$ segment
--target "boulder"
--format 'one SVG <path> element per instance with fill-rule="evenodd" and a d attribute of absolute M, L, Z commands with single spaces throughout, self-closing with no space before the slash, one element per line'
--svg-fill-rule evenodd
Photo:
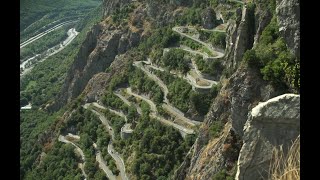
<path fill-rule="evenodd" d="M 215 11 L 211 8 L 207 8 L 202 14 L 202 24 L 203 28 L 207 29 L 211 29 L 215 27 L 216 26 L 217 26 L 216 22 L 217 20 Z"/>
<path fill-rule="evenodd" d="M 248 180 L 267 179 L 268 177 L 270 166 L 270 161 L 272 157 L 272 151 L 274 147 L 282 146 L 284 150 L 288 150 L 292 143 L 300 134 L 300 95 L 290 94 L 284 94 L 259 104 L 253 108 L 244 127 L 244 134 L 243 141 L 244 143 L 240 151 L 237 168 L 236 180 Z"/>

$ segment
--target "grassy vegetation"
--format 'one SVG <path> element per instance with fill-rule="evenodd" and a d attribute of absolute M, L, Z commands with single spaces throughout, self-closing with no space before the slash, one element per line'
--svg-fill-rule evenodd
<path fill-rule="evenodd" d="M 283 153 L 286 151 L 281 147 L 275 147 L 272 152 L 273 157 L 270 164 L 271 164 L 270 169 L 270 175 L 269 179 L 274 180 L 289 180 L 300 179 L 300 134 L 295 141 L 293 143 L 289 149 L 287 154 Z"/>
<path fill-rule="evenodd" d="M 201 46 L 203 47 L 199 50 L 204 53 L 205 53 L 210 57 L 216 56 L 216 54 L 215 54 L 206 47 L 205 46 Z"/>
<path fill-rule="evenodd" d="M 49 115 L 45 112 L 41 110 L 30 110 L 28 111 L 21 111 L 20 116 L 20 177 L 22 180 L 26 173 L 31 170 L 34 166 L 35 161 L 42 151 L 43 147 L 38 141 L 38 138 L 45 130 L 50 128 L 61 114 L 61 112 L 56 113 Z"/>
<path fill-rule="evenodd" d="M 121 111 L 127 115 L 127 119 L 128 123 L 134 122 L 132 121 L 137 118 L 138 114 L 136 108 L 129 106 L 126 104 L 118 97 L 112 93 L 109 92 L 111 91 L 106 91 L 106 92 L 102 100 L 102 102 L 104 105 L 113 109 L 116 109 Z"/>
<path fill-rule="evenodd" d="M 196 42 L 195 41 L 185 37 L 183 37 L 183 38 L 180 42 L 180 44 L 187 46 L 194 50 L 197 50 L 202 48 L 202 45 Z"/>
<path fill-rule="evenodd" d="M 124 113 L 128 113 L 129 108 L 130 107 L 126 104 L 118 97 L 111 92 L 107 91 L 104 96 L 102 100 L 102 103 L 107 106 L 116 109 L 124 111 Z"/>
<path fill-rule="evenodd" d="M 59 142 L 54 145 L 52 149 L 45 157 L 40 166 L 26 173 L 25 177 L 23 179 L 29 180 L 34 179 L 47 179 L 45 180 L 54 179 L 74 179 L 79 180 L 83 179 L 83 177 L 81 173 L 81 171 L 77 166 L 79 158 L 75 155 L 74 151 L 74 147 L 70 144 L 66 144 Z"/>
<path fill-rule="evenodd" d="M 212 178 L 212 180 L 233 180 L 235 177 L 231 175 L 230 176 L 224 168 L 223 170 L 222 170 L 215 174 Z"/>
<path fill-rule="evenodd" d="M 192 49 L 192 50 L 199 51 L 208 55 L 209 56 L 216 56 L 216 54 L 215 54 L 211 51 L 205 46 L 188 38 L 183 37 L 181 41 L 180 40 L 180 44 L 188 47 Z"/>
<path fill-rule="evenodd" d="M 201 24 L 201 14 L 202 10 L 201 8 L 197 8 L 193 7 L 195 8 L 190 8 L 186 9 L 180 17 L 176 19 L 176 24 L 179 25 L 184 25 L 188 24 L 193 25 L 197 25 Z"/>
<path fill-rule="evenodd" d="M 125 123 L 125 119 L 113 113 L 108 110 L 104 110 L 103 113 L 106 118 L 110 123 L 111 127 L 112 126 L 115 136 L 115 137 L 118 141 L 120 138 L 120 132 L 121 128 Z"/>
<path fill-rule="evenodd" d="M 223 129 L 224 125 L 221 121 L 213 121 L 209 128 L 209 139 L 214 138 L 215 138 L 219 137 L 220 133 Z"/>
<path fill-rule="evenodd" d="M 169 47 L 175 45 L 180 40 L 180 36 L 172 31 L 172 26 L 169 26 L 157 29 L 156 29 L 152 32 L 151 36 L 139 44 L 139 46 L 138 50 L 144 53 L 144 55 L 149 55 L 152 50 L 159 49 Z"/>
<path fill-rule="evenodd" d="M 190 104 L 189 98 L 192 92 L 192 86 L 186 82 L 186 81 L 179 78 L 180 79 L 175 79 L 173 82 L 168 85 L 169 93 L 167 98 L 168 98 L 173 105 L 179 109 L 184 112 L 187 112 L 189 108 L 189 104 Z"/>

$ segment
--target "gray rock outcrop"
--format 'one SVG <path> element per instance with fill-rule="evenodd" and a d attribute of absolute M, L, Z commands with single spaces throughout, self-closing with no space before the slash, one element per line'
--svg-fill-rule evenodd
<path fill-rule="evenodd" d="M 230 68 L 235 69 L 237 68 L 240 63 L 239 63 L 242 59 L 243 55 L 246 51 L 247 50 L 252 48 L 255 31 L 254 26 L 254 9 L 251 9 L 244 6 L 242 9 L 242 14 L 241 21 L 238 28 L 237 33 L 237 37 L 235 43 L 235 49 L 234 53 L 232 57 L 232 62 Z"/>
<path fill-rule="evenodd" d="M 272 17 L 272 12 L 269 11 L 271 10 L 267 10 L 261 7 L 262 6 L 257 6 L 256 9 L 254 16 L 255 16 L 255 20 L 254 24 L 255 24 L 256 33 L 254 37 L 254 45 L 252 46 L 256 46 L 256 45 L 259 41 L 260 35 L 261 37 L 262 32 L 265 28 L 270 22 Z"/>
<path fill-rule="evenodd" d="M 255 19 L 254 8 L 248 8 L 244 6 L 242 9 L 237 9 L 237 20 L 232 20 L 228 22 L 227 30 L 226 45 L 226 57 L 225 66 L 231 71 L 235 71 L 238 67 L 246 50 L 250 49 L 253 47 L 254 37 L 256 32 L 255 31 Z"/>
<path fill-rule="evenodd" d="M 101 25 L 95 25 L 92 29 L 87 35 L 86 39 L 83 44 L 79 52 L 67 74 L 65 82 L 63 86 L 60 94 L 56 102 L 55 107 L 56 108 L 62 107 L 65 103 L 69 102 L 80 94 L 84 89 L 88 82 L 96 73 L 103 72 L 111 63 L 114 59 L 117 54 L 117 49 L 119 41 L 121 35 L 119 31 L 108 32 L 110 31 L 101 32 Z"/>
<path fill-rule="evenodd" d="M 89 81 L 87 84 L 86 88 L 84 89 L 85 101 L 88 103 L 94 102 L 100 100 L 105 91 L 105 88 L 109 86 L 110 84 L 110 80 L 111 80 L 113 76 L 122 76 L 120 75 L 127 72 L 126 66 L 126 62 L 127 64 L 129 60 L 128 56 L 130 55 L 126 54 L 126 53 L 121 55 L 117 55 L 114 60 L 109 67 L 110 71 L 106 73 L 104 72 L 99 73 L 94 75 Z"/>
<path fill-rule="evenodd" d="M 277 0 L 276 2 L 277 4 L 276 13 L 279 26 L 279 31 L 282 37 L 285 39 L 286 43 L 291 51 L 299 58 L 300 58 L 300 7 L 299 0 Z"/>
<path fill-rule="evenodd" d="M 217 20 L 215 11 L 211 8 L 207 8 L 202 14 L 202 24 L 203 28 L 207 29 L 211 29 L 215 27 L 216 26 L 217 26 L 216 22 Z"/>
<path fill-rule="evenodd" d="M 259 104 L 253 108 L 244 127 L 244 138 L 243 136 L 244 143 L 241 149 L 238 161 L 238 168 L 236 176 L 236 180 L 249 180 L 266 179 L 268 176 L 268 172 L 273 148 L 282 145 L 284 150 L 288 149 L 292 143 L 300 134 L 300 95 L 290 94 L 284 94 Z"/>

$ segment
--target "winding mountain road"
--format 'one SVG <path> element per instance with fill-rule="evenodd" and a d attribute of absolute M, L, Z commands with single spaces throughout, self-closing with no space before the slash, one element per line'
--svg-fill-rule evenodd
<path fill-rule="evenodd" d="M 66 21 L 54 26 L 55 27 L 49 28 L 49 29 L 34 36 L 25 41 L 20 44 L 20 49 L 37 40 L 51 32 L 60 28 L 64 26 L 65 25 L 73 23 L 79 21 L 77 20 L 68 20 L 70 21 Z"/>
<path fill-rule="evenodd" d="M 187 27 L 180 26 L 176 26 L 171 29 L 181 35 L 191 39 L 203 45 L 209 49 L 213 54 L 217 54 L 218 55 L 213 58 L 217 58 L 216 59 L 224 57 L 225 53 L 224 50 L 217 48 L 214 47 L 210 44 L 204 42 L 185 33 L 184 34 L 182 28 L 186 28 Z"/>
<path fill-rule="evenodd" d="M 20 73 L 20 77 L 23 77 L 26 73 L 30 72 L 36 63 L 34 64 L 33 64 L 27 68 L 26 67 L 26 66 L 30 60 L 31 61 L 39 56 L 44 56 L 43 58 L 38 61 L 37 62 L 37 63 L 42 62 L 48 58 L 49 57 L 59 52 L 69 45 L 75 38 L 75 37 L 80 33 L 76 31 L 75 28 L 72 28 L 68 30 L 68 35 L 67 39 L 60 43 L 60 44 L 53 47 L 47 50 L 44 53 L 40 54 L 42 55 L 38 54 L 30 58 L 27 61 L 23 62 L 20 66 L 20 70 L 22 67 L 22 72 Z"/>
<path fill-rule="evenodd" d="M 116 177 L 108 167 L 106 164 L 105 160 L 102 157 L 101 152 L 98 148 L 95 142 L 93 145 L 96 151 L 96 160 L 99 164 L 99 168 L 103 170 L 108 178 L 108 179 L 112 180 L 116 180 Z"/>
<path fill-rule="evenodd" d="M 151 100 L 143 96 L 133 93 L 130 87 L 126 89 L 128 94 L 132 95 L 147 102 L 150 106 L 152 112 L 150 113 L 150 117 L 151 117 L 163 123 L 164 124 L 168 125 L 173 127 L 181 132 L 182 132 L 183 137 L 186 134 L 194 134 L 194 130 L 192 129 L 186 128 L 172 122 L 163 118 L 164 117 L 159 116 L 158 113 L 156 106 Z"/>
<path fill-rule="evenodd" d="M 97 115 L 102 123 L 106 128 L 108 131 L 108 132 L 112 139 L 113 140 L 115 139 L 114 136 L 113 130 L 111 126 L 109 125 L 107 120 L 101 113 L 96 111 L 92 109 L 91 110 L 92 112 Z M 86 109 L 88 109 L 91 104 L 92 103 L 86 103 L 83 107 Z"/>
<path fill-rule="evenodd" d="M 123 102 L 129 106 L 133 105 L 131 103 L 131 102 L 128 101 L 125 97 L 120 94 L 120 92 L 116 91 L 113 93 L 120 98 Z"/>
<path fill-rule="evenodd" d="M 125 172 L 125 166 L 124 162 L 119 153 L 115 151 L 111 142 L 111 140 L 108 145 L 108 152 L 116 162 L 116 164 L 118 168 L 120 171 L 120 175 L 122 179 L 123 180 L 128 180 L 127 176 Z"/>
<path fill-rule="evenodd" d="M 113 113 L 125 119 L 126 123 L 127 122 L 127 118 L 125 114 L 123 112 L 114 110 L 110 108 L 107 108 L 101 105 L 96 102 L 93 102 L 92 105 L 100 109 L 107 110 L 108 110 Z"/>
<path fill-rule="evenodd" d="M 160 86 L 164 93 L 164 103 L 166 103 L 162 105 L 162 107 L 175 117 L 179 119 L 192 126 L 194 126 L 198 124 L 201 124 L 201 122 L 197 121 L 191 120 L 185 117 L 183 112 L 176 108 L 171 104 L 167 98 L 167 96 L 169 92 L 167 87 L 161 79 L 159 78 L 154 74 L 150 72 L 148 68 L 146 68 L 143 66 L 141 61 L 136 61 L 135 63 L 134 61 L 134 66 L 138 67 L 139 68 L 144 72 L 148 75 L 147 76 L 153 80 Z M 153 65 L 149 64 L 151 65 L 147 65 L 152 67 Z"/>
<path fill-rule="evenodd" d="M 142 115 L 142 110 L 141 109 L 137 104 L 129 102 L 127 98 L 126 100 L 126 97 L 122 96 L 118 91 L 121 89 L 119 89 L 115 91 L 114 94 L 119 97 L 122 101 L 126 103 L 127 105 L 132 106 L 132 105 L 135 106 L 136 110 L 137 110 L 138 114 Z"/>
<path fill-rule="evenodd" d="M 127 176 L 125 172 L 125 165 L 123 160 L 119 154 L 119 153 L 115 151 L 112 145 L 112 142 L 115 138 L 114 132 L 112 128 L 109 124 L 105 116 L 98 112 L 92 109 L 90 109 L 94 114 L 98 115 L 98 116 L 100 120 L 106 128 L 109 134 L 111 135 L 112 139 L 109 143 L 108 146 L 108 152 L 116 162 L 117 168 L 119 169 L 122 180 L 128 180 Z M 86 103 L 86 104 L 82 106 L 86 109 L 88 109 L 90 105 L 96 106 L 97 107 L 101 109 L 108 109 L 102 106 L 97 103 Z"/>
<path fill-rule="evenodd" d="M 121 128 L 121 132 L 132 133 L 133 131 L 131 128 L 132 123 L 131 125 L 131 123 L 127 123 Z"/>
<path fill-rule="evenodd" d="M 196 64 L 192 61 L 191 67 L 192 65 L 191 71 L 195 71 L 195 72 L 198 76 L 196 80 L 196 78 L 191 75 L 189 71 L 186 76 L 181 73 L 174 72 L 170 71 L 170 74 L 184 79 L 195 89 L 211 89 L 213 85 L 219 84 L 218 83 L 218 82 L 208 79 L 204 78 L 200 71 L 197 68 Z M 167 101 L 166 96 L 167 98 L 166 93 L 167 89 L 165 89 L 166 86 L 158 77 L 151 73 L 148 68 L 152 68 L 153 69 L 161 71 L 165 71 L 163 68 L 154 66 L 153 64 L 149 64 L 145 67 L 149 67 L 147 68 L 144 68 L 142 64 L 139 63 L 142 61 L 136 61 L 135 63 L 134 61 L 134 66 L 138 67 L 142 70 L 147 73 L 148 77 L 149 77 L 158 83 L 161 88 L 162 86 L 165 95 L 165 99 L 164 101 L 170 105 L 172 105 Z M 207 85 L 200 85 L 197 83 L 197 79 L 200 80 L 201 81 L 207 83 Z M 187 47 L 181 48 L 183 50 L 189 51 L 185 48 Z M 164 49 L 167 50 L 169 50 L 169 48 Z"/>
<path fill-rule="evenodd" d="M 68 145 L 68 143 L 72 144 L 75 148 L 75 149 L 77 152 L 81 157 L 84 163 L 83 164 L 81 163 L 78 164 L 79 168 L 81 169 L 82 173 L 87 180 L 87 175 L 84 170 L 85 162 L 85 157 L 83 151 L 74 143 L 66 139 L 65 136 L 59 135 L 58 140 L 61 142 L 67 143 Z"/>
<path fill-rule="evenodd" d="M 230 0 L 228 1 L 239 3 L 243 5 L 244 4 L 246 4 L 242 1 L 238 0 Z"/>

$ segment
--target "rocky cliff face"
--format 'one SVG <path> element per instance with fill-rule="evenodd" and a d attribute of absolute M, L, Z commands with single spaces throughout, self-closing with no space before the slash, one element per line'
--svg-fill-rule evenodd
<path fill-rule="evenodd" d="M 97 73 L 101 73 L 93 78 L 90 82 L 88 87 L 95 87 L 91 95 L 87 88 L 88 100 L 96 99 L 96 95 L 103 89 L 103 84 L 106 85 L 111 74 L 105 74 L 103 73 L 106 69 L 114 60 L 116 56 L 127 52 L 130 48 L 138 45 L 141 40 L 148 35 L 148 31 L 150 30 L 151 22 L 147 21 L 145 17 L 154 18 L 152 22 L 157 25 L 163 25 L 172 21 L 175 17 L 179 15 L 179 12 L 173 12 L 177 4 L 189 4 L 185 2 L 172 1 L 168 4 L 161 3 L 153 1 L 147 1 L 143 3 L 135 2 L 136 7 L 129 17 L 128 21 L 119 25 L 112 24 L 110 16 L 114 11 L 132 2 L 127 0 L 106 0 L 103 2 L 104 6 L 104 16 L 105 20 L 94 26 L 88 34 L 72 65 L 67 74 L 67 77 L 60 94 L 55 103 L 50 106 L 48 109 L 55 110 L 61 107 L 79 95 L 85 88 L 90 79 Z M 100 85 L 96 84 L 100 81 Z"/>
<path fill-rule="evenodd" d="M 91 78 L 83 92 L 85 95 L 85 101 L 89 103 L 91 102 L 95 102 L 99 100 L 105 91 L 105 88 L 109 86 L 110 81 L 113 76 L 122 76 L 119 74 L 124 73 L 126 73 L 126 65 L 129 61 L 128 60 L 131 56 L 127 54 L 122 54 L 124 55 L 116 56 L 115 60 L 111 63 L 110 68 L 110 72 L 104 73 L 106 72 L 102 72 L 95 75 Z"/>
<path fill-rule="evenodd" d="M 261 34 L 264 29 L 269 23 L 272 17 L 272 13 L 270 9 L 266 7 L 265 2 L 256 2 L 254 6 L 246 6 L 242 8 L 238 8 L 236 11 L 236 20 L 228 21 L 227 33 L 226 44 L 226 59 L 225 63 L 226 67 L 229 71 L 234 72 L 239 66 L 242 59 L 243 55 L 246 51 L 246 50 L 250 49 L 255 46 L 258 42 Z"/>
<path fill-rule="evenodd" d="M 208 8 L 203 12 L 202 17 L 202 24 L 203 28 L 210 29 L 215 28 L 213 27 L 217 26 L 216 22 L 217 20 L 215 11 L 211 8 Z"/>
<path fill-rule="evenodd" d="M 66 80 L 58 97 L 54 103 L 49 108 L 49 110 L 56 110 L 80 95 L 85 88 L 90 79 L 96 74 L 103 72 L 107 69 L 114 60 L 117 55 L 123 54 L 133 47 L 137 46 L 147 33 L 149 29 L 148 27 L 149 23 L 145 19 L 144 15 L 146 10 L 142 6 L 138 6 L 130 16 L 131 19 L 125 24 L 117 25 L 112 23 L 108 14 L 112 13 L 112 8 L 125 5 L 128 1 L 104 1 L 105 7 L 104 11 L 106 15 L 105 20 L 98 24 L 92 27 L 91 31 L 88 32 L 86 38 L 81 47 L 72 65 L 67 74 Z M 96 89 L 103 88 L 103 84 L 105 85 L 108 81 L 103 79 L 102 77 L 108 77 L 112 75 L 101 74 L 93 79 L 99 80 L 100 84 L 99 86 L 94 85 L 95 83 L 91 82 L 91 85 L 96 87 Z M 87 98 L 92 99 L 91 95 Z"/>
<path fill-rule="evenodd" d="M 244 129 L 244 135 L 243 139 L 244 143 L 239 154 L 238 167 L 236 178 L 236 180 L 249 180 L 264 179 L 268 178 L 268 173 L 273 148 L 282 145 L 284 150 L 288 150 L 292 143 L 298 136 L 300 133 L 300 96 L 292 94 L 284 94 L 259 104 L 253 108 L 249 115 L 248 121 L 246 123 Z"/>
<path fill-rule="evenodd" d="M 117 53 L 117 49 L 122 32 L 114 30 L 115 31 L 102 30 L 105 28 L 102 24 L 98 24 L 93 27 L 90 32 L 88 32 L 86 39 L 82 45 L 80 50 L 72 65 L 67 74 L 67 76 L 59 97 L 57 101 L 56 106 L 60 107 L 69 102 L 76 97 L 82 92 L 86 85 L 93 75 L 99 72 L 103 72 L 110 64 L 113 60 Z"/>
<path fill-rule="evenodd" d="M 272 17 L 272 13 L 268 5 L 269 4 L 256 2 L 256 6 L 243 8 L 242 11 L 238 11 L 238 19 L 228 22 L 226 45 L 225 66 L 232 75 L 230 78 L 221 80 L 223 86 L 214 101 L 199 131 L 199 135 L 196 141 L 182 165 L 175 173 L 174 179 L 210 179 L 215 174 L 224 169 L 228 172 L 235 172 L 237 161 L 241 146 L 242 140 L 248 136 L 247 130 L 244 131 L 244 127 L 247 121 L 252 108 L 257 105 L 259 101 L 265 101 L 285 93 L 283 90 L 278 89 L 269 83 L 264 81 L 259 70 L 250 68 L 241 62 L 243 55 L 245 51 L 252 48 L 254 44 L 259 43 L 259 38 L 263 30 L 269 23 Z M 215 121 L 229 122 L 232 124 L 226 123 L 225 128 L 231 126 L 226 135 L 224 130 L 220 135 L 221 141 L 214 143 L 216 138 L 210 139 L 208 129 Z M 277 130 L 275 126 L 268 126 L 267 130 L 273 132 Z M 292 39 L 296 38 L 292 29 L 289 37 Z M 276 143 L 291 142 L 287 138 Z M 232 153 L 226 153 L 226 147 L 231 150 Z M 253 152 L 254 150 L 247 147 L 246 151 Z M 244 172 L 245 166 L 240 173 L 239 178 Z M 292 8 L 286 12 L 296 12 Z M 283 3 L 277 3 L 279 9 Z M 259 145 L 257 151 L 260 151 L 262 146 Z M 296 137 L 294 133 L 289 139 Z M 260 162 L 258 158 L 252 161 Z M 282 138 L 280 133 L 275 134 Z M 261 156 L 266 151 L 262 151 Z M 270 155 L 266 152 L 266 156 Z"/>
<path fill-rule="evenodd" d="M 277 6 L 276 10 L 277 18 L 279 25 L 279 31 L 282 36 L 285 40 L 288 46 L 293 53 L 300 59 L 300 7 L 299 0 L 277 0 Z"/>
<path fill-rule="evenodd" d="M 247 120 L 248 114 L 253 107 L 260 101 L 265 101 L 283 93 L 283 92 L 273 88 L 270 84 L 263 80 L 258 70 L 254 69 L 249 69 L 244 66 L 240 66 L 238 70 L 227 80 L 225 80 L 224 85 L 212 105 L 199 131 L 199 135 L 192 149 L 192 154 L 182 165 L 177 172 L 175 178 L 182 177 L 181 179 L 205 179 L 214 175 L 223 169 L 231 170 L 236 164 L 243 134 L 243 127 Z M 218 137 L 222 139 L 212 147 L 211 143 L 212 139 L 210 139 L 208 130 L 210 126 L 215 121 L 230 122 L 230 129 L 226 133 Z M 227 153 L 223 153 L 226 146 L 233 151 L 231 155 Z M 210 160 L 203 158 L 209 154 L 215 158 Z M 232 143 L 230 143 L 230 139 L 234 139 Z M 225 128 L 229 125 L 225 124 Z"/>
<path fill-rule="evenodd" d="M 264 29 L 269 23 L 270 22 L 272 17 L 272 13 L 270 9 L 268 8 L 267 10 L 266 8 L 261 5 L 263 4 L 257 4 L 256 8 L 255 9 L 254 18 L 255 16 L 254 24 L 256 32 L 254 38 L 254 42 L 253 46 L 255 46 L 258 42 L 261 34 Z"/>
<path fill-rule="evenodd" d="M 227 69 L 229 69 L 229 71 L 235 71 L 239 65 L 242 59 L 242 57 L 246 50 L 251 49 L 253 45 L 253 41 L 255 33 L 254 20 L 254 7 L 248 8 L 245 6 L 241 9 L 237 9 L 237 20 L 235 21 L 229 21 L 227 31 L 228 33 L 226 43 L 226 53 L 227 51 L 225 64 Z"/>

